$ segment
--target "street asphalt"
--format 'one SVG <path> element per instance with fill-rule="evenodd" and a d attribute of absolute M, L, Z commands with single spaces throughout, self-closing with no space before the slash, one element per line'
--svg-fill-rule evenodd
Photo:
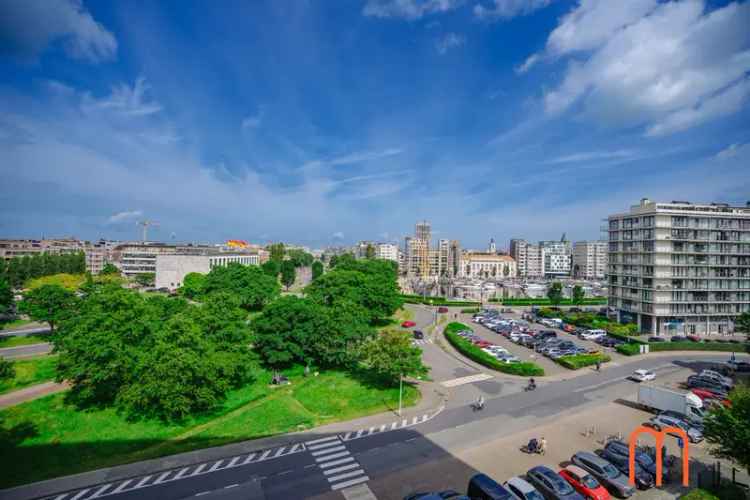
<path fill-rule="evenodd" d="M 0 349 L 0 357 L 8 359 L 13 359 L 22 358 L 41 355 L 50 353 L 54 346 L 50 343 L 39 343 L 35 344 L 4 348 Z"/>
<path fill-rule="evenodd" d="M 438 460 L 443 463 L 457 452 L 491 440 L 530 429 L 544 419 L 553 419 L 562 414 L 608 403 L 633 390 L 633 382 L 626 379 L 635 369 L 642 368 L 673 372 L 699 369 L 704 362 L 727 360 L 726 353 L 676 353 L 668 355 L 645 356 L 635 361 L 621 364 L 613 363 L 601 371 L 540 382 L 536 391 L 523 392 L 523 381 L 507 377 L 482 380 L 452 387 L 451 402 L 432 418 L 412 426 L 384 432 L 363 431 L 354 435 L 324 435 L 313 432 L 300 435 L 299 446 L 264 453 L 260 462 L 253 453 L 246 456 L 230 457 L 212 464 L 153 471 L 147 475 L 82 486 L 71 480 L 59 479 L 59 489 L 43 497 L 58 500 L 84 500 L 107 497 L 122 499 L 168 500 L 195 497 L 238 499 L 290 499 L 316 497 L 322 499 L 371 500 L 375 498 L 399 498 L 381 480 L 391 474 L 427 465 Z M 420 344 L 426 361 L 432 367 L 431 378 L 439 383 L 482 373 L 473 366 L 436 344 L 439 339 L 437 329 L 434 336 L 427 336 L 433 341 Z M 469 477 L 477 471 L 455 459 L 448 469 L 439 471 L 429 478 L 435 489 L 464 488 Z M 36 498 L 34 485 L 2 491 L 0 497 L 9 499 Z M 415 322 L 428 334 L 426 326 L 433 320 L 431 311 L 415 308 Z M 468 404 L 476 394 L 482 394 L 487 401 L 484 410 L 476 412 Z M 510 456 L 518 450 L 508 450 Z"/>

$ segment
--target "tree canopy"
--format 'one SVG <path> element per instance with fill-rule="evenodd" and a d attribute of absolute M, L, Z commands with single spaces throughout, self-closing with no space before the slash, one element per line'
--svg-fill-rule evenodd
<path fill-rule="evenodd" d="M 60 273 L 79 274 L 85 272 L 85 254 L 82 252 L 54 254 L 44 252 L 31 256 L 15 257 L 6 264 L 0 261 L 0 274 L 15 288 L 20 288 L 27 280 Z"/>
<path fill-rule="evenodd" d="M 13 379 L 15 376 L 15 368 L 12 361 L 7 360 L 4 358 L 0 358 L 0 382 Z"/>
<path fill-rule="evenodd" d="M 559 282 L 553 282 L 549 287 L 547 292 L 547 296 L 550 300 L 551 304 L 557 306 L 562 302 L 563 297 L 562 288 L 562 284 Z"/>
<path fill-rule="evenodd" d="M 406 332 L 398 330 L 385 330 L 362 346 L 360 353 L 360 358 L 363 364 L 391 384 L 397 384 L 401 377 L 420 377 L 428 374 L 428 368 L 422 362 L 421 350 L 412 344 L 411 336 Z"/>
<path fill-rule="evenodd" d="M 704 420 L 704 434 L 706 441 L 712 444 L 711 453 L 720 458 L 726 458 L 734 461 L 750 473 L 750 426 L 750 386 L 744 384 L 736 386 L 729 396 L 731 406 L 727 407 L 722 405 L 712 408 Z"/>
<path fill-rule="evenodd" d="M 0 314 L 7 314 L 12 310 L 14 302 L 14 297 L 13 292 L 10 285 L 4 278 L 0 277 Z"/>
<path fill-rule="evenodd" d="M 102 275 L 120 275 L 120 270 L 114 264 L 107 262 L 103 267 L 99 274 Z"/>
<path fill-rule="evenodd" d="M 274 243 L 266 247 L 266 250 L 269 251 L 270 256 L 270 260 L 281 262 L 285 255 L 285 247 L 283 243 Z"/>
<path fill-rule="evenodd" d="M 290 286 L 294 283 L 296 276 L 295 263 L 291 260 L 284 260 L 281 264 L 281 281 L 284 286 L 288 290 Z"/>
<path fill-rule="evenodd" d="M 26 314 L 33 320 L 47 322 L 53 332 L 57 324 L 71 315 L 76 307 L 78 302 L 74 293 L 58 285 L 43 285 L 27 292 L 19 305 L 19 311 Z"/>
<path fill-rule="evenodd" d="M 155 282 L 155 273 L 140 273 L 135 276 L 135 281 L 140 285 L 144 287 L 154 286 Z"/>
<path fill-rule="evenodd" d="M 585 292 L 582 286 L 578 285 L 574 285 L 572 293 L 572 303 L 579 305 L 583 303 L 585 296 Z"/>
<path fill-rule="evenodd" d="M 75 318 L 63 321 L 53 341 L 60 354 L 57 378 L 72 383 L 71 397 L 81 405 L 115 406 L 133 415 L 155 417 L 170 420 L 213 408 L 223 400 L 227 391 L 251 379 L 254 359 L 249 347 L 249 329 L 244 320 L 245 314 L 239 307 L 239 302 L 223 292 L 211 295 L 202 306 L 191 305 L 181 298 L 156 296 L 146 297 L 136 292 L 113 285 L 94 285 L 82 300 Z"/>
<path fill-rule="evenodd" d="M 232 263 L 226 266 L 218 266 L 213 268 L 205 277 L 203 285 L 203 293 L 207 295 L 212 293 L 221 291 L 228 292 L 238 297 L 241 307 L 250 310 L 259 310 L 280 294 L 280 287 L 276 278 L 268 275 L 257 266 L 246 266 L 236 263 Z"/>
<path fill-rule="evenodd" d="M 735 326 L 736 330 L 746 333 L 749 342 L 750 340 L 750 312 L 744 312 L 737 318 Z"/>
<path fill-rule="evenodd" d="M 269 260 L 260 266 L 264 272 L 270 276 L 277 278 L 281 270 L 281 266 L 280 261 L 274 260 Z"/>
<path fill-rule="evenodd" d="M 300 249 L 291 249 L 286 251 L 286 253 L 288 260 L 292 261 L 295 268 L 302 267 L 308 267 L 313 263 L 314 257 L 310 254 Z"/>
<path fill-rule="evenodd" d="M 317 260 L 313 262 L 312 267 L 312 280 L 316 279 L 322 275 L 324 271 L 324 268 L 323 263 L 318 260 Z"/>
<path fill-rule="evenodd" d="M 203 292 L 205 280 L 205 275 L 201 273 L 192 272 L 185 275 L 182 286 L 179 288 L 179 293 L 185 297 L 190 299 L 194 299 L 200 296 Z"/>

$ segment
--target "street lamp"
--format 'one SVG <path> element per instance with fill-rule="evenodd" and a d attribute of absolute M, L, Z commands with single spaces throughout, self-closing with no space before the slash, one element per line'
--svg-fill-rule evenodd
<path fill-rule="evenodd" d="M 403 383 L 402 385 L 403 380 L 403 376 L 401 373 L 399 376 L 399 402 L 398 415 L 401 416 L 402 412 L 402 391 Z"/>

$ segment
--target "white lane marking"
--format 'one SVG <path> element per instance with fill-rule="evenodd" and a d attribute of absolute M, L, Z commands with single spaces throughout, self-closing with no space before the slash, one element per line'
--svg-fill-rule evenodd
<path fill-rule="evenodd" d="M 251 462 L 256 455 L 256 453 L 250 453 L 247 457 L 243 462 L 242 465 L 245 465 Z"/>
<path fill-rule="evenodd" d="M 282 455 L 286 448 L 287 447 L 282 447 L 277 450 L 278 451 L 274 454 L 273 458 L 276 458 Z"/>
<path fill-rule="evenodd" d="M 195 495 L 197 496 L 201 496 L 206 495 L 211 493 L 211 491 L 202 491 L 204 492 L 200 492 Z"/>
<path fill-rule="evenodd" d="M 226 468 L 230 468 L 234 466 L 240 460 L 241 456 L 239 456 L 232 458 L 232 460 L 227 464 Z"/>
<path fill-rule="evenodd" d="M 302 443 L 298 443 L 294 445 L 293 446 L 289 453 L 295 453 L 304 449 L 304 447 Z"/>
<path fill-rule="evenodd" d="M 362 476 L 362 477 L 343 482 L 341 483 L 335 484 L 331 486 L 332 490 L 337 490 L 355 485 L 361 483 L 369 481 L 369 476 Z"/>
<path fill-rule="evenodd" d="M 346 451 L 342 451 L 344 452 L 337 453 L 330 455 L 322 457 L 317 457 L 316 460 L 317 463 L 323 462 L 337 458 L 339 458 L 350 455 L 350 452 Z"/>
<path fill-rule="evenodd" d="M 414 417 L 413 417 L 412 421 L 412 425 L 414 425 L 418 422 L 418 418 L 420 418 L 416 416 Z"/>
<path fill-rule="evenodd" d="M 54 498 L 53 500 L 63 500 L 67 495 L 67 493 L 63 493 Z"/>
<path fill-rule="evenodd" d="M 487 380 L 493 378 L 492 376 L 482 373 L 477 374 L 458 378 L 441 382 L 444 387 L 454 387 L 475 382 Z"/>
<path fill-rule="evenodd" d="M 273 450 L 266 450 L 258 459 L 258 461 L 262 461 L 266 459 L 267 457 Z"/>
<path fill-rule="evenodd" d="M 351 432 L 349 432 L 345 434 L 342 439 L 345 441 L 345 440 L 349 440 L 351 435 L 354 434 Z"/>
<path fill-rule="evenodd" d="M 384 432 L 387 426 L 387 424 L 383 424 L 384 425 L 381 425 L 379 433 L 380 432 Z"/>
<path fill-rule="evenodd" d="M 203 463 L 205 464 L 201 464 L 193 471 L 194 472 L 190 475 L 193 476 L 200 474 L 202 470 L 206 467 L 207 464 Z"/>
<path fill-rule="evenodd" d="M 356 468 L 361 467 L 358 463 L 350 463 L 352 464 L 345 465 L 331 469 L 328 469 L 323 471 L 324 475 L 328 475 L 337 473 L 349 470 Z"/>
<path fill-rule="evenodd" d="M 353 462 L 354 458 L 350 456 L 349 457 L 336 460 L 329 462 L 318 464 L 320 468 L 324 469 L 328 467 L 334 466 L 346 463 Z"/>
<path fill-rule="evenodd" d="M 72 500 L 78 500 L 87 493 L 91 489 L 85 489 L 78 492 L 75 496 L 70 499 Z"/>
<path fill-rule="evenodd" d="M 172 473 L 172 471 L 168 471 L 163 473 L 152 483 L 155 485 L 160 484 L 166 480 L 164 479 Z"/>
<path fill-rule="evenodd" d="M 342 445 L 322 450 L 311 452 L 311 454 L 315 457 L 347 449 Z"/>
<path fill-rule="evenodd" d="M 407 426 L 407 419 L 403 419 L 401 425 L 403 427 Z"/>
<path fill-rule="evenodd" d="M 307 446 L 307 449 L 312 451 L 325 448 L 332 446 L 336 446 L 336 445 L 340 444 L 340 441 L 332 441 L 325 443 L 312 446 Z"/>
<path fill-rule="evenodd" d="M 92 499 L 97 498 L 113 484 L 109 483 L 107 484 L 106 484 L 101 487 L 89 497 L 89 500 Z"/>
<path fill-rule="evenodd" d="M 338 439 L 338 436 L 332 436 L 330 437 L 322 438 L 310 441 L 305 442 L 305 444 L 309 445 L 313 445 L 324 442 L 332 440 Z"/>
<path fill-rule="evenodd" d="M 364 432 L 364 429 L 360 429 L 356 434 L 356 438 L 357 438 L 361 437 Z"/>
<path fill-rule="evenodd" d="M 235 484 L 231 484 L 224 487 L 226 489 L 233 488 L 239 486 L 239 484 L 237 483 L 233 483 Z"/>
<path fill-rule="evenodd" d="M 341 490 L 342 495 L 344 496 L 346 500 L 378 500 L 370 489 L 367 484 L 360 484 L 355 486 L 347 488 Z"/>
<path fill-rule="evenodd" d="M 190 469 L 190 467 L 186 467 L 182 469 L 174 476 L 173 480 L 177 480 L 182 478 L 185 473 Z"/>
<path fill-rule="evenodd" d="M 397 427 L 398 423 L 399 422 L 393 422 L 391 426 L 391 430 L 393 430 Z"/>
<path fill-rule="evenodd" d="M 361 469 L 360 469 L 342 474 L 336 476 L 328 477 L 327 480 L 331 483 L 337 482 L 341 480 L 364 474 L 364 471 Z"/>
<path fill-rule="evenodd" d="M 116 494 L 121 492 L 127 485 L 133 481 L 132 479 L 129 479 L 120 484 L 117 488 L 110 493 L 111 494 Z M 147 476 L 148 479 L 152 476 Z"/>
<path fill-rule="evenodd" d="M 373 426 L 369 428 L 369 430 L 368 434 L 372 434 L 374 432 L 375 428 L 374 426 Z"/>
<path fill-rule="evenodd" d="M 208 472 L 213 472 L 220 468 L 222 463 L 223 463 L 223 460 L 218 460 L 218 461 L 214 463 L 212 467 L 210 468 Z"/>

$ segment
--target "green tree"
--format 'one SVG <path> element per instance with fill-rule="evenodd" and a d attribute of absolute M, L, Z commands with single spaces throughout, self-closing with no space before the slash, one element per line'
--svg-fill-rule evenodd
<path fill-rule="evenodd" d="M 184 276 L 183 283 L 179 290 L 180 294 L 187 298 L 192 299 L 199 297 L 203 292 L 205 280 L 205 275 L 201 273 L 191 272 Z"/>
<path fill-rule="evenodd" d="M 101 271 L 100 272 L 101 275 L 120 275 L 120 270 L 114 264 L 107 262 L 103 267 Z"/>
<path fill-rule="evenodd" d="M 750 311 L 746 311 L 740 315 L 737 319 L 735 323 L 735 329 L 746 334 L 748 341 L 750 341 Z"/>
<path fill-rule="evenodd" d="M 324 271 L 324 267 L 322 262 L 321 262 L 317 260 L 312 264 L 312 280 L 316 279 L 322 275 Z"/>
<path fill-rule="evenodd" d="M 36 254 L 31 257 L 30 267 L 29 270 L 30 278 L 37 278 L 43 276 L 45 271 L 44 266 L 43 256 L 39 254 Z"/>
<path fill-rule="evenodd" d="M 135 276 L 135 281 L 141 286 L 145 287 L 154 286 L 155 280 L 155 273 L 140 273 Z"/>
<path fill-rule="evenodd" d="M 509 276 L 510 272 L 510 266 L 507 264 L 505 264 L 503 268 L 503 276 L 507 278 Z"/>
<path fill-rule="evenodd" d="M 48 323 L 53 333 L 57 324 L 70 316 L 73 312 L 77 304 L 77 300 L 74 293 L 58 285 L 43 285 L 26 293 L 23 299 L 19 305 L 19 311 L 26 314 L 32 319 L 36 321 L 43 321 Z"/>
<path fill-rule="evenodd" d="M 332 255 L 329 259 L 329 268 L 333 268 L 337 265 L 338 261 L 338 256 L 336 255 Z"/>
<path fill-rule="evenodd" d="M 371 259 L 375 258 L 375 247 L 371 244 L 368 243 L 366 248 L 365 251 L 365 256 L 367 259 Z"/>
<path fill-rule="evenodd" d="M 704 434 L 706 441 L 712 444 L 711 453 L 717 457 L 729 459 L 734 461 L 750 473 L 750 426 L 750 386 L 743 384 L 735 387 L 728 397 L 732 405 L 728 407 L 720 405 L 713 408 L 704 419 Z"/>
<path fill-rule="evenodd" d="M 0 382 L 13 379 L 15 376 L 15 370 L 13 362 L 9 361 L 4 358 L 0 358 Z"/>
<path fill-rule="evenodd" d="M 295 296 L 286 296 L 278 299 L 266 307 L 263 312 L 252 321 L 253 343 L 255 348 L 265 363 L 275 367 L 283 366 L 298 362 L 308 364 L 315 361 L 308 350 L 312 347 L 312 342 L 327 325 L 327 319 L 324 309 L 319 305 L 307 299 L 302 299 Z"/>
<path fill-rule="evenodd" d="M 428 374 L 428 368 L 422 363 L 421 350 L 413 345 L 410 335 L 406 332 L 395 330 L 385 330 L 368 342 L 364 343 L 360 351 L 360 359 L 363 365 L 381 377 L 390 385 L 396 385 L 402 377 L 420 377 Z"/>
<path fill-rule="evenodd" d="M 559 282 L 553 282 L 550 286 L 547 292 L 547 296 L 549 299 L 552 305 L 557 306 L 562 302 L 563 295 L 562 294 L 562 284 Z"/>
<path fill-rule="evenodd" d="M 285 247 L 283 243 L 275 243 L 266 247 L 270 254 L 270 259 L 276 261 L 280 263 L 284 258 L 285 254 Z"/>
<path fill-rule="evenodd" d="M 281 266 L 280 261 L 274 260 L 269 260 L 261 265 L 262 270 L 268 275 L 273 277 L 276 279 L 281 271 Z"/>
<path fill-rule="evenodd" d="M 281 264 L 281 281 L 284 286 L 288 290 L 290 286 L 294 283 L 296 276 L 295 266 L 293 260 L 284 260 Z"/>
<path fill-rule="evenodd" d="M 20 260 L 16 257 L 10 260 L 7 267 L 7 279 L 13 288 L 20 288 L 25 280 L 20 264 Z"/>
<path fill-rule="evenodd" d="M 300 249 L 292 249 L 286 251 L 287 258 L 293 262 L 295 267 L 306 267 L 311 265 L 314 259 L 312 255 Z"/>
<path fill-rule="evenodd" d="M 572 303 L 578 305 L 582 304 L 584 300 L 585 296 L 585 292 L 582 286 L 578 285 L 574 285 L 572 293 Z"/>
<path fill-rule="evenodd" d="M 204 294 L 209 294 L 219 291 L 225 291 L 236 295 L 239 299 L 242 307 L 249 310 L 260 310 L 280 294 L 280 287 L 278 281 L 275 277 L 269 276 L 257 266 L 246 266 L 236 263 L 232 263 L 226 266 L 216 266 L 206 275 L 203 287 Z"/>
<path fill-rule="evenodd" d="M 9 283 L 2 277 L 0 277 L 0 314 L 7 314 L 11 312 L 13 308 L 14 302 L 14 297 L 13 292 Z"/>

